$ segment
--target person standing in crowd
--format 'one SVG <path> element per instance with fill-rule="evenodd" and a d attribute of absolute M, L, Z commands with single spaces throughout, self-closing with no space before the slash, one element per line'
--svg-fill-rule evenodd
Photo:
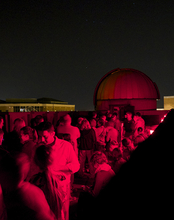
<path fill-rule="evenodd" d="M 2 188 L 1 193 L 3 194 L 4 212 L 7 220 L 47 220 L 56 220 L 54 215 L 49 206 L 46 200 L 44 193 L 39 188 L 28 182 L 24 181 L 27 175 L 29 169 L 30 163 L 28 157 L 25 153 L 16 153 L 13 155 L 8 154 L 4 155 L 0 162 L 0 183 Z M 0 195 L 1 199 L 3 197 Z"/>
<path fill-rule="evenodd" d="M 54 161 L 50 160 L 50 156 L 49 156 L 52 150 L 51 148 L 46 146 L 47 145 L 41 145 L 36 149 L 35 160 L 36 163 L 40 169 L 40 172 L 34 175 L 33 176 L 30 180 L 30 182 L 40 188 L 43 192 L 49 205 L 57 220 L 63 220 L 64 218 L 64 213 L 62 208 L 63 206 L 63 198 L 61 198 L 61 191 L 59 191 L 59 186 L 57 183 L 57 178 L 61 179 L 62 177 L 63 176 L 56 177 L 53 175 L 52 174 L 48 168 L 52 163 Z"/>
<path fill-rule="evenodd" d="M 69 209 L 70 187 L 70 181 L 71 175 L 79 170 L 80 166 L 77 156 L 73 148 L 72 144 L 67 141 L 60 139 L 58 139 L 55 135 L 54 127 L 53 126 L 50 122 L 46 122 L 42 128 L 42 139 L 43 141 L 46 145 L 46 147 L 51 148 L 50 152 L 49 157 L 51 164 L 48 168 L 51 173 L 54 177 L 59 187 L 60 193 L 61 191 L 62 204 L 62 208 L 64 215 L 65 220 L 69 220 Z"/>
<path fill-rule="evenodd" d="M 96 124 L 96 119 L 92 118 L 91 120 L 90 118 L 90 122 L 91 128 L 95 130 L 96 128 L 96 126 L 97 122 Z"/>
<path fill-rule="evenodd" d="M 111 120 L 107 122 L 106 125 L 106 136 L 107 150 L 109 150 L 111 146 L 119 147 L 118 146 L 118 132 L 114 127 L 114 122 Z M 113 150 L 112 148 L 111 152 Z"/>
<path fill-rule="evenodd" d="M 123 159 L 127 161 L 129 160 L 132 153 L 135 149 L 133 142 L 131 139 L 126 137 L 126 139 L 125 137 L 122 141 L 122 147 L 123 155 Z"/>
<path fill-rule="evenodd" d="M 81 125 L 81 124 L 84 119 L 83 117 L 79 117 L 77 120 L 77 122 L 76 127 L 80 129 Z"/>
<path fill-rule="evenodd" d="M 123 155 L 121 149 L 119 148 L 115 148 L 112 152 L 112 158 L 113 158 L 112 162 L 112 166 L 111 166 L 115 173 L 116 175 L 124 163 L 126 163 L 126 161 L 127 160 L 123 159 Z"/>
<path fill-rule="evenodd" d="M 22 146 L 21 151 L 22 152 L 28 155 L 30 162 L 30 168 L 26 178 L 26 181 L 29 181 L 32 176 L 40 171 L 39 167 L 35 164 L 34 157 L 37 145 L 34 141 L 34 136 L 32 127 L 26 126 L 22 128 L 21 127 L 20 134 L 20 138 Z"/>
<path fill-rule="evenodd" d="M 114 123 L 114 127 L 118 132 L 118 142 L 122 141 L 121 140 L 121 121 L 119 119 L 117 112 L 114 112 L 111 117 L 111 121 L 115 122 Z"/>
<path fill-rule="evenodd" d="M 4 141 L 4 145 L 8 151 L 12 152 L 17 151 L 21 151 L 21 148 L 22 146 L 20 142 L 20 130 L 21 128 L 26 126 L 25 122 L 22 118 L 18 118 L 14 120 L 14 122 L 13 131 L 12 131 L 8 133 L 7 134 L 4 139 L 5 139 Z"/>
<path fill-rule="evenodd" d="M 88 160 L 90 174 L 91 172 L 91 168 L 90 159 L 94 150 L 96 149 L 96 136 L 95 132 L 91 127 L 89 121 L 86 119 L 84 119 L 81 124 L 80 132 L 81 134 L 80 139 L 79 152 L 79 156 L 80 168 L 79 172 L 78 172 L 80 176 L 83 176 L 85 172 L 85 165 L 86 157 Z"/>
<path fill-rule="evenodd" d="M 146 138 L 147 139 L 148 136 L 144 133 L 144 131 L 142 127 L 139 127 L 137 130 L 137 135 L 134 137 L 133 142 L 135 147 L 137 147 L 139 143 L 143 142 Z"/>
<path fill-rule="evenodd" d="M 74 126 L 71 125 L 72 121 L 72 120 L 69 114 L 65 114 L 67 115 L 63 116 L 63 124 L 59 125 L 57 128 L 57 135 L 62 134 L 70 134 L 70 139 L 77 156 L 78 158 L 78 148 L 77 139 L 80 138 L 80 132 L 78 128 Z"/>
<path fill-rule="evenodd" d="M 106 134 L 105 121 L 101 119 L 99 119 L 97 123 L 97 128 L 95 130 L 97 142 L 97 146 L 96 148 L 98 151 L 105 152 L 106 148 Z"/>
<path fill-rule="evenodd" d="M 132 139 L 134 134 L 135 128 L 135 126 L 134 121 L 132 117 L 132 113 L 130 112 L 126 112 L 125 117 L 125 119 L 123 125 L 123 130 L 124 128 L 123 132 L 123 136 L 125 137 L 129 137 L 128 138 Z"/>
<path fill-rule="evenodd" d="M 140 113 L 138 112 L 136 112 L 133 118 L 135 127 L 134 136 L 135 138 L 138 134 L 138 128 L 141 127 L 143 132 L 145 131 L 145 122 L 143 118 L 142 118 Z"/>
<path fill-rule="evenodd" d="M 110 180 L 115 174 L 115 173 L 112 169 L 110 165 L 108 164 L 108 160 L 106 156 L 103 152 L 97 151 L 95 152 L 94 152 L 90 160 L 93 168 L 93 170 L 95 174 L 94 186 L 92 190 L 92 193 L 94 197 L 98 196 L 99 192 L 105 187 Z"/>

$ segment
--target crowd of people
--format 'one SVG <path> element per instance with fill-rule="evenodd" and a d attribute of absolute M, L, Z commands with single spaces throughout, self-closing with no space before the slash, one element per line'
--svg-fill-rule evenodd
<path fill-rule="evenodd" d="M 117 174 L 123 164 L 127 162 L 139 143 L 144 141 L 150 135 L 146 131 L 145 123 L 139 112 L 134 114 L 130 112 L 126 112 L 124 121 L 120 121 L 117 113 L 103 115 L 99 115 L 95 111 L 90 119 L 79 117 L 76 125 L 72 125 L 72 119 L 70 115 L 66 114 L 58 120 L 55 128 L 51 122 L 45 121 L 41 114 L 31 120 L 31 126 L 26 125 L 25 121 L 21 118 L 15 119 L 12 132 L 3 131 L 4 121 L 3 117 L 0 117 L 0 219 L 6 220 L 19 219 L 37 219 L 41 220 L 48 219 L 69 220 L 69 207 L 74 178 L 75 173 L 79 178 L 83 178 L 87 175 L 94 180 L 93 186 L 84 188 L 90 198 L 97 197 L 100 192 L 107 184 L 113 176 Z M 79 200 L 79 216 L 81 216 L 86 205 L 82 195 Z"/>

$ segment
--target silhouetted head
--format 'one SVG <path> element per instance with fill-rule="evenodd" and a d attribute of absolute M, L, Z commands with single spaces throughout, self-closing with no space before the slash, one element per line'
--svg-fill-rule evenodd
<path fill-rule="evenodd" d="M 33 140 L 33 130 L 30 126 L 26 126 L 22 128 L 21 127 L 20 133 L 20 137 L 21 143 L 24 143 L 29 140 Z"/>
<path fill-rule="evenodd" d="M 69 114 L 65 114 L 67 115 L 63 116 L 63 120 L 64 124 L 69 125 L 71 125 L 72 120 Z"/>
<path fill-rule="evenodd" d="M 18 118 L 14 120 L 14 126 L 13 130 L 17 132 L 19 135 L 21 128 L 26 126 L 25 122 L 22 118 Z"/>
<path fill-rule="evenodd" d="M 38 165 L 41 170 L 45 171 L 48 167 L 50 165 L 51 165 L 53 160 L 52 159 L 50 156 L 51 152 L 51 148 L 44 145 L 40 145 L 36 150 L 35 157 L 35 161 L 37 165 Z"/>

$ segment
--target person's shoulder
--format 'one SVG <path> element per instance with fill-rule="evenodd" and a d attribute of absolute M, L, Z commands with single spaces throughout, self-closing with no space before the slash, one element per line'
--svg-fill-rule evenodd
<path fill-rule="evenodd" d="M 41 200 L 41 198 L 44 198 L 44 194 L 42 190 L 36 186 L 31 183 L 27 182 L 24 182 L 20 188 L 20 190 L 25 198 L 28 200 L 32 199 L 33 200 L 37 200 L 38 196 Z"/>
<path fill-rule="evenodd" d="M 63 139 L 61 139 L 57 137 L 56 138 L 56 142 L 54 143 L 60 147 L 70 147 L 71 149 L 72 145 L 70 142 L 69 142 Z"/>

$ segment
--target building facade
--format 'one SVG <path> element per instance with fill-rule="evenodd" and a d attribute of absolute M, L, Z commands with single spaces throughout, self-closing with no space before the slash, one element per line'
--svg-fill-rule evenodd
<path fill-rule="evenodd" d="M 54 112 L 59 111 L 75 111 L 75 105 L 70 105 L 66 102 L 60 101 L 55 99 L 45 98 L 35 99 L 37 98 L 30 98 L 28 99 L 6 99 L 6 101 L 1 100 L 0 103 L 0 111 L 3 112 L 30 112 L 34 111 L 35 112 L 46 112 L 50 111 Z"/>

